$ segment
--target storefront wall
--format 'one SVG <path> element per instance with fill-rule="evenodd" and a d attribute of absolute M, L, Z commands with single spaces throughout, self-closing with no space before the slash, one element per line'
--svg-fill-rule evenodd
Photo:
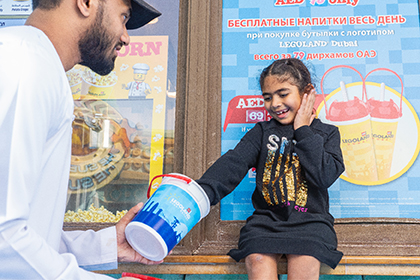
<path fill-rule="evenodd" d="M 177 59 L 176 100 L 173 166 L 170 170 L 184 174 L 197 180 L 205 171 L 221 155 L 221 143 L 222 61 L 222 0 L 179 0 L 178 61 Z M 380 256 L 413 257 L 420 256 L 419 219 L 399 218 L 345 218 L 336 220 L 336 227 L 339 243 L 339 248 L 347 256 Z M 172 256 L 179 256 L 179 262 L 183 262 L 182 256 L 225 256 L 230 249 L 236 246 L 240 229 L 245 221 L 221 221 L 220 216 L 220 205 L 212 206 L 210 214 L 189 233 L 173 251 Z M 219 274 L 215 275 L 199 274 L 174 274 L 169 270 L 163 274 L 147 274 L 164 279 L 212 280 L 217 279 L 247 279 L 246 274 Z M 362 271 L 357 276 L 347 275 L 322 275 L 320 279 L 373 280 L 397 280 L 420 279 L 416 276 L 384 276 L 364 276 Z M 109 226 L 109 223 L 79 223 L 69 222 L 64 225 L 64 230 L 83 229 L 98 229 Z M 122 264 L 120 270 L 108 272 L 117 279 L 123 271 L 138 270 L 139 264 Z M 153 267 L 159 273 L 163 271 L 162 265 Z M 287 279 L 282 274 L 278 279 Z M 405 275 L 409 275 L 409 267 Z"/>
<path fill-rule="evenodd" d="M 186 1 L 181 1 L 180 10 L 180 30 L 178 69 L 177 104 L 176 123 L 175 148 L 175 170 L 196 179 L 200 177 L 209 166 L 220 156 L 221 126 L 221 55 L 222 1 Z M 336 229 L 338 236 L 340 249 L 347 255 L 392 255 L 403 256 L 420 254 L 419 247 L 412 244 L 420 244 L 416 232 L 420 225 L 419 219 L 393 218 L 344 218 L 336 220 Z M 208 217 L 191 233 L 191 239 L 185 239 L 183 245 L 193 247 L 192 251 L 198 254 L 224 254 L 230 246 L 235 246 L 239 231 L 244 221 L 220 221 L 220 206 L 215 206 Z M 201 243 L 196 247 L 192 244 Z"/>
<path fill-rule="evenodd" d="M 176 119 L 175 134 L 175 170 L 197 180 L 210 165 L 221 155 L 221 83 L 222 1 L 190 0 L 180 0 L 179 46 Z M 349 256 L 420 256 L 420 241 L 417 233 L 420 226 L 420 221 L 416 219 L 394 218 L 345 218 L 336 220 L 336 227 L 339 243 L 339 249 Z M 174 250 L 173 255 L 225 255 L 230 248 L 235 247 L 243 221 L 220 221 L 220 207 L 216 204 L 207 218 L 200 223 Z M 362 272 L 357 276 L 323 275 L 320 279 L 417 279 L 417 277 L 389 276 L 361 276 Z M 246 279 L 245 275 L 170 275 L 176 279 L 221 279 Z M 381 274 L 379 266 L 376 273 Z M 281 279 L 286 279 L 284 275 Z"/>

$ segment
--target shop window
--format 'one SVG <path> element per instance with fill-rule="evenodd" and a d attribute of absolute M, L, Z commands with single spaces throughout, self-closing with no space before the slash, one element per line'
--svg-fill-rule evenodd
<path fill-rule="evenodd" d="M 77 65 L 67 73 L 75 104 L 72 141 L 72 154 L 65 222 L 107 222 L 116 222 L 126 211 L 139 202 L 145 202 L 150 181 L 154 176 L 174 171 L 174 146 L 176 91 L 179 3 L 173 1 L 166 3 L 154 0 L 147 1 L 163 14 L 145 26 L 136 30 L 129 30 L 130 44 L 122 47 L 115 62 L 115 69 L 108 76 L 101 76 L 82 66 Z"/>

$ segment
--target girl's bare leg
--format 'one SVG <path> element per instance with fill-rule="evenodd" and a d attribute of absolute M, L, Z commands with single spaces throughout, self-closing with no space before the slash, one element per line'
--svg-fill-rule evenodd
<path fill-rule="evenodd" d="M 249 255 L 245 258 L 245 262 L 249 280 L 278 280 L 277 267 L 278 260 L 280 259 L 281 255 L 275 254 L 261 254 L 255 253 Z"/>
<path fill-rule="evenodd" d="M 288 265 L 288 280 L 303 280 L 301 279 L 310 280 L 318 280 L 319 278 L 320 268 L 321 262 L 312 256 L 302 255 L 287 255 Z"/>

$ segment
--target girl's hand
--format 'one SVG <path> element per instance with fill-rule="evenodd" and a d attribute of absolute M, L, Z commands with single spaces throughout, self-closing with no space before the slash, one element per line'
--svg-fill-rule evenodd
<path fill-rule="evenodd" d="M 316 97 L 316 93 L 315 89 L 313 89 L 308 93 L 310 94 L 305 93 L 302 98 L 302 101 L 299 109 L 294 121 L 294 129 L 296 130 L 301 127 L 307 125 L 309 126 L 312 122 L 315 117 L 316 117 L 316 113 L 314 107 Z"/>

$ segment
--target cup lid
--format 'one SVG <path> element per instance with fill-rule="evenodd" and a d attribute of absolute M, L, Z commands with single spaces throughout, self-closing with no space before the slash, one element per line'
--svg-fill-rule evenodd
<path fill-rule="evenodd" d="M 164 240 L 154 229 L 147 225 L 143 223 L 135 221 L 131 221 L 127 226 L 125 230 L 126 239 L 133 249 L 146 258 L 153 261 L 161 261 L 166 257 L 168 253 L 168 249 L 166 244 Z"/>

